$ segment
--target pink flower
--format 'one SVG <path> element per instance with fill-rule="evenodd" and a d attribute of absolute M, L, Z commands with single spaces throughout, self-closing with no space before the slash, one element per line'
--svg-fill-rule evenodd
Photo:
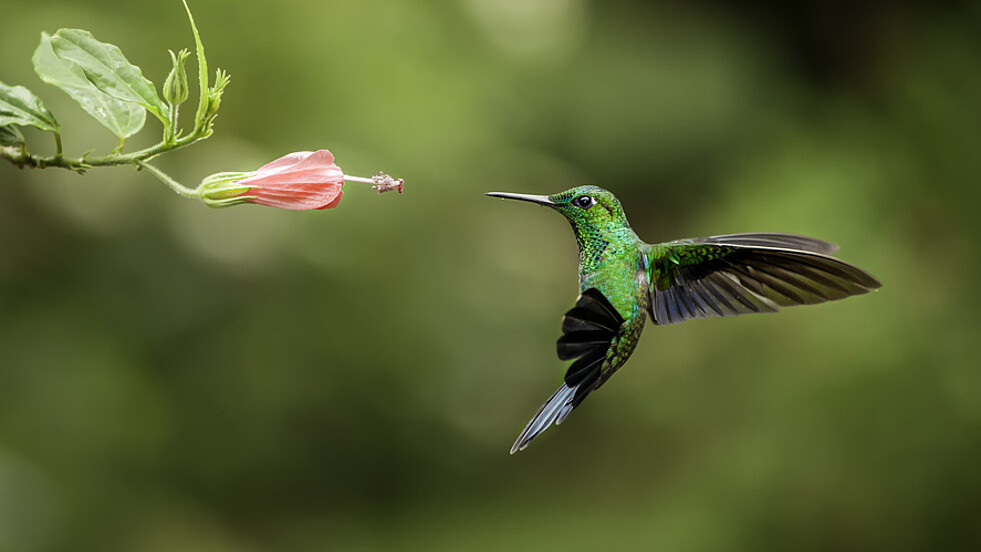
<path fill-rule="evenodd" d="M 327 150 L 320 150 L 313 152 L 297 152 L 286 155 L 261 167 L 251 176 L 235 182 L 236 186 L 251 187 L 241 194 L 243 199 L 258 204 L 292 210 L 318 210 L 332 208 L 338 204 L 343 194 L 342 188 L 345 178 L 342 170 L 335 164 L 333 155 Z"/>
<path fill-rule="evenodd" d="M 345 175 L 334 162 L 334 157 L 329 150 L 320 150 L 313 152 L 305 151 L 288 154 L 251 172 L 227 172 L 217 173 L 205 178 L 196 190 L 187 193 L 199 198 L 211 207 L 225 207 L 246 203 L 252 203 L 292 210 L 321 210 L 336 207 L 343 194 L 342 188 L 345 181 L 372 184 L 371 188 L 381 193 L 393 190 L 403 191 L 403 180 L 394 178 L 384 173 L 368 178 Z"/>

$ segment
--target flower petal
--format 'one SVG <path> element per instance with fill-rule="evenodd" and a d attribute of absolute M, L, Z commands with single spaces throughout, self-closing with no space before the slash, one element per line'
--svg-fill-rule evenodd
<path fill-rule="evenodd" d="M 259 168 L 256 172 L 260 174 L 269 173 L 279 173 L 286 169 L 291 170 L 296 170 L 306 168 L 312 166 L 326 166 L 334 164 L 334 157 L 329 150 L 319 150 L 315 152 L 304 151 L 291 153 L 277 159 Z"/>
<path fill-rule="evenodd" d="M 318 210 L 322 210 L 330 208 L 333 208 L 337 206 L 340 200 L 343 195 L 343 191 L 340 191 L 334 199 L 329 203 L 320 207 L 315 208 Z"/>
<path fill-rule="evenodd" d="M 333 207 L 337 205 L 343 193 L 339 186 L 316 189 L 296 189 L 287 191 L 267 188 L 253 188 L 247 193 L 254 198 L 249 200 L 253 203 L 290 210 L 299 210 L 322 209 Z"/>
<path fill-rule="evenodd" d="M 304 151 L 294 152 L 283 156 L 260 167 L 256 172 L 262 174 L 260 173 L 275 171 L 279 170 L 284 167 L 288 167 L 294 165 L 311 155 L 314 152 Z"/>

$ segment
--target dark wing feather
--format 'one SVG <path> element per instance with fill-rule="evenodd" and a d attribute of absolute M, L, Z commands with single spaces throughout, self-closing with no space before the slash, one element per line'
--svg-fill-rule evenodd
<path fill-rule="evenodd" d="M 833 251 L 832 244 L 811 238 L 782 234 L 738 234 L 678 241 L 651 247 L 648 252 L 653 271 L 649 311 L 656 324 L 672 324 L 695 318 L 715 317 L 778 311 L 779 307 L 820 303 L 865 293 L 882 285 L 864 270 L 830 256 L 827 252 Z M 763 243 L 779 244 L 783 247 L 755 245 Z"/>
<path fill-rule="evenodd" d="M 764 247 L 809 251 L 830 256 L 838 250 L 838 246 L 833 243 L 806 236 L 782 233 L 740 233 L 682 240 L 674 243 L 698 243 L 721 244 Z"/>
<path fill-rule="evenodd" d="M 557 353 L 561 360 L 574 360 L 566 373 L 564 383 L 540 409 L 523 430 L 512 447 L 511 453 L 522 450 L 538 435 L 554 423 L 559 424 L 592 391 L 602 372 L 606 359 L 606 355 L 624 320 L 603 294 L 593 287 L 581 293 L 575 306 L 564 315 L 562 327 L 563 335 L 557 342 Z"/>

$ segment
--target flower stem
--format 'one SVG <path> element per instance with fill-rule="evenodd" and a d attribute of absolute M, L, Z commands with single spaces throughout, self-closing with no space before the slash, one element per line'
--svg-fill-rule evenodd
<path fill-rule="evenodd" d="M 169 104 L 170 110 L 169 124 L 167 126 L 164 130 L 164 141 L 170 143 L 174 142 L 176 140 L 178 132 L 179 104 Z"/>
<path fill-rule="evenodd" d="M 141 160 L 135 160 L 134 162 L 137 166 L 155 176 L 169 186 L 174 191 L 183 197 L 194 198 L 198 197 L 195 191 L 180 184 L 158 168 Z"/>

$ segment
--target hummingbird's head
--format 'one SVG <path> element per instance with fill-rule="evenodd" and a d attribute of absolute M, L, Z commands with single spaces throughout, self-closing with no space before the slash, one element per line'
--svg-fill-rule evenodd
<path fill-rule="evenodd" d="M 575 187 L 559 193 L 547 196 L 493 192 L 485 194 L 491 196 L 526 201 L 549 207 L 564 215 L 569 221 L 578 235 L 584 233 L 605 235 L 629 229 L 625 214 L 619 201 L 612 192 L 597 186 L 588 185 Z"/>

